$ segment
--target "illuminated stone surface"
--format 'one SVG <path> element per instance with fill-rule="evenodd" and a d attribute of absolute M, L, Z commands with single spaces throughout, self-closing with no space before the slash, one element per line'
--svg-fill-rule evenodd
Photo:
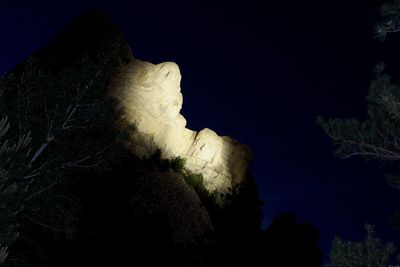
<path fill-rule="evenodd" d="M 185 128 L 187 120 L 179 113 L 182 107 L 183 99 L 180 86 L 181 76 L 179 68 L 175 63 L 167 62 L 155 65 L 148 62 L 137 60 L 133 60 L 124 67 L 119 75 L 113 81 L 110 92 L 113 97 L 117 99 L 126 111 L 125 119 L 133 123 L 137 129 L 132 134 L 132 144 L 134 152 L 141 157 L 147 157 L 151 155 L 160 147 L 163 158 L 173 158 L 179 156 L 186 159 L 186 166 L 189 171 L 203 174 L 206 187 L 210 190 L 224 191 L 232 185 L 244 181 L 250 158 L 250 153 L 248 147 L 231 138 L 224 136 L 219 136 L 213 131 L 207 128 L 198 132 Z"/>

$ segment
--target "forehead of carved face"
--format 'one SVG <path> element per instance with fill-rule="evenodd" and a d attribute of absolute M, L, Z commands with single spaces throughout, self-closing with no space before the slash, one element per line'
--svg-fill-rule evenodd
<path fill-rule="evenodd" d="M 150 115 L 163 120 L 173 120 L 177 118 L 181 109 L 183 99 L 180 90 L 180 86 L 181 76 L 179 68 L 174 62 L 168 62 L 157 64 L 156 65 L 146 61 L 135 60 L 128 67 L 126 75 L 128 78 L 128 86 L 125 92 L 127 97 L 121 99 L 133 113 L 137 112 L 146 115 L 146 111 Z"/>
<path fill-rule="evenodd" d="M 181 76 L 180 71 L 178 65 L 172 62 L 166 62 L 155 65 L 154 66 L 154 74 L 153 83 L 154 85 L 171 87 L 171 89 L 174 89 L 180 91 L 180 86 Z"/>
<path fill-rule="evenodd" d="M 153 88 L 157 91 L 157 98 L 159 102 L 157 106 L 157 113 L 161 113 L 160 115 L 163 117 L 175 118 L 179 113 L 182 106 L 182 95 L 180 92 L 180 86 L 181 76 L 179 68 L 175 63 L 170 62 L 160 63 L 161 64 L 154 65 L 152 81 Z"/>
<path fill-rule="evenodd" d="M 128 74 L 130 79 L 131 85 L 139 89 L 146 90 L 164 89 L 165 90 L 171 89 L 180 90 L 180 85 L 181 77 L 180 70 L 177 64 L 170 62 L 165 62 L 158 64 L 154 64 L 144 61 L 137 60 L 133 61 L 128 70 Z"/>

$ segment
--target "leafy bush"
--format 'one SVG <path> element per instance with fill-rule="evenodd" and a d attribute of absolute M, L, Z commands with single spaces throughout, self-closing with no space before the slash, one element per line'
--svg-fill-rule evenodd
<path fill-rule="evenodd" d="M 193 187 L 196 191 L 198 190 L 202 190 L 204 187 L 204 178 L 202 174 L 190 174 L 186 176 L 186 180 L 189 185 Z"/>
<path fill-rule="evenodd" d="M 173 169 L 178 172 L 184 174 L 186 169 L 185 168 L 186 163 L 186 159 L 179 157 L 173 158 L 170 162 L 172 169 Z"/>
<path fill-rule="evenodd" d="M 205 206 L 208 207 L 217 205 L 217 191 L 209 191 L 204 185 L 204 178 L 202 174 L 190 173 L 192 174 L 185 175 L 185 179 L 188 184 L 194 189 Z"/>

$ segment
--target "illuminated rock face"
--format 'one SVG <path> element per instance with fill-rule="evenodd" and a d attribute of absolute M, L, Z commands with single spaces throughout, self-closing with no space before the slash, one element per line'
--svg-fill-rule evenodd
<path fill-rule="evenodd" d="M 198 132 L 185 128 L 186 120 L 180 113 L 183 101 L 180 86 L 181 76 L 179 68 L 175 63 L 167 62 L 155 65 L 148 62 L 137 60 L 132 60 L 113 81 L 110 92 L 112 96 L 117 99 L 124 109 L 126 113 L 124 118 L 135 125 L 136 129 L 132 134 L 132 145 L 135 153 L 141 157 L 147 157 L 151 155 L 159 148 L 164 158 L 182 157 L 186 159 L 186 167 L 190 172 L 203 174 L 206 187 L 210 190 L 224 191 L 234 184 L 244 181 L 250 158 L 249 148 L 226 136 L 219 136 L 213 131 L 207 128 Z"/>

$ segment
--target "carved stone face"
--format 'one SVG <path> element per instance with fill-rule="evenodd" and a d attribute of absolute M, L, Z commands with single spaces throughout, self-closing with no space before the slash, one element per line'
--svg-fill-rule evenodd
<path fill-rule="evenodd" d="M 168 158 L 179 157 L 186 158 L 186 167 L 196 173 L 202 173 L 205 179 L 206 185 L 210 190 L 218 189 L 224 191 L 236 182 L 240 182 L 244 179 L 250 156 L 247 147 L 228 137 L 221 137 L 209 129 L 196 132 L 186 128 L 186 121 L 180 113 L 183 100 L 180 86 L 181 76 L 179 68 L 175 63 L 167 62 L 155 65 L 148 62 L 133 60 L 122 71 L 112 89 L 112 96 L 117 99 L 126 111 L 126 119 L 131 123 L 135 124 L 136 130 L 132 135 L 132 143 L 136 154 L 141 157 L 149 157 L 157 148 L 161 149 L 163 156 Z"/>
<path fill-rule="evenodd" d="M 146 117 L 150 116 L 154 119 L 149 118 L 146 122 L 147 126 L 155 122 L 154 118 L 158 120 L 157 124 L 161 122 L 164 124 L 168 124 L 176 126 L 184 127 L 186 123 L 180 113 L 183 98 L 180 92 L 180 85 L 181 77 L 179 68 L 176 64 L 171 62 L 161 63 L 156 65 L 138 60 L 135 60 L 128 65 L 126 75 L 127 83 L 123 101 L 130 102 L 125 104 L 128 111 L 131 111 L 136 114 L 139 113 Z M 142 119 L 135 116 L 134 121 Z"/>
<path fill-rule="evenodd" d="M 140 83 L 139 87 L 134 89 L 139 90 L 153 91 L 149 94 L 159 100 L 157 104 L 153 105 L 148 105 L 153 116 L 175 119 L 179 113 L 182 106 L 182 95 L 180 92 L 180 85 L 181 75 L 178 66 L 174 63 L 168 62 L 155 65 L 146 62 L 145 74 L 141 77 L 142 79 L 138 81 Z"/>

